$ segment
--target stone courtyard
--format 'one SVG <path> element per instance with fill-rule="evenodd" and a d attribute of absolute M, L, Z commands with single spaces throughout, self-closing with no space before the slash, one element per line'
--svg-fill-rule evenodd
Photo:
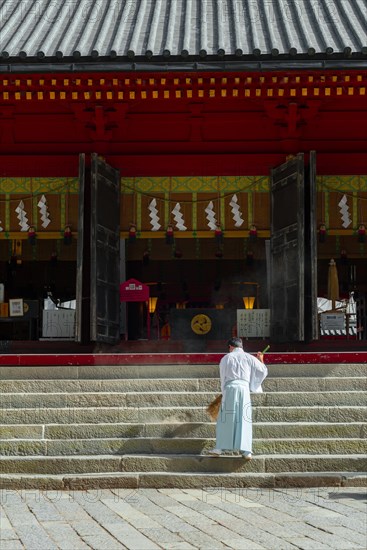
<path fill-rule="evenodd" d="M 238 488 L 204 487 L 200 489 L 125 489 L 81 491 L 1 491 L 1 525 L 0 550 L 78 550 L 91 548 L 95 550 L 142 549 L 215 549 L 224 548 L 253 550 L 310 549 L 321 550 L 366 549 L 366 489 L 361 487 L 344 487 L 291 489 Z"/>

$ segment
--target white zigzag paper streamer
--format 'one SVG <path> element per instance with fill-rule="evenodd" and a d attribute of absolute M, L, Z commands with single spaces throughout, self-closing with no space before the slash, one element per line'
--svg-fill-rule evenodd
<path fill-rule="evenodd" d="M 187 228 L 184 224 L 183 214 L 181 212 L 181 208 L 180 203 L 177 203 L 172 211 L 173 216 L 176 223 L 176 228 L 181 231 L 185 231 L 188 229 Z"/>
<path fill-rule="evenodd" d="M 152 231 L 158 231 L 161 227 L 159 220 L 158 211 L 156 207 L 157 202 L 156 199 L 152 199 L 152 200 L 149 205 L 149 209 L 150 213 L 149 215 L 151 219 Z"/>
<path fill-rule="evenodd" d="M 51 220 L 49 219 L 49 215 L 48 211 L 47 202 L 45 195 L 43 195 L 38 203 L 38 205 L 42 222 L 42 227 L 45 228 L 51 223 Z"/>
<path fill-rule="evenodd" d="M 347 228 L 352 222 L 349 212 L 349 207 L 347 203 L 347 198 L 345 194 L 337 205 L 340 207 L 340 211 L 342 220 L 342 224 L 344 228 Z"/>
<path fill-rule="evenodd" d="M 235 222 L 235 227 L 240 227 L 244 222 L 240 208 L 239 204 L 238 206 L 238 201 L 236 193 L 235 196 L 234 194 L 230 203 L 231 209 L 233 215 L 233 219 Z"/>
<path fill-rule="evenodd" d="M 19 225 L 21 229 L 21 231 L 28 231 L 30 226 L 29 227 L 27 215 L 24 209 L 24 204 L 21 200 L 18 206 L 15 210 L 16 214 L 17 212 L 17 217 L 19 221 Z"/>
<path fill-rule="evenodd" d="M 2 226 L 2 222 L 0 219 L 0 232 L 2 232 L 4 230 Z"/>
<path fill-rule="evenodd" d="M 215 230 L 217 226 L 216 215 L 216 214 L 214 210 L 214 206 L 212 201 L 210 201 L 210 202 L 205 210 L 205 211 L 207 215 L 206 217 L 208 221 L 208 227 L 213 230 Z"/>

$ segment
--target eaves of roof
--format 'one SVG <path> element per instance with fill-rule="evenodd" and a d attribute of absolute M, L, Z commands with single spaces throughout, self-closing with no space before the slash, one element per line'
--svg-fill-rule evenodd
<path fill-rule="evenodd" d="M 144 59 L 137 58 L 133 61 L 128 59 L 92 59 L 88 58 L 55 60 L 45 58 L 41 63 L 38 59 L 16 60 L 11 60 L 0 62 L 0 74 L 9 73 L 58 73 L 69 72 L 73 73 L 98 72 L 188 72 L 249 72 L 306 70 L 367 70 L 367 55 L 350 57 L 338 56 L 327 57 L 319 56 L 299 56 L 295 57 L 281 56 L 274 58 L 267 56 L 252 57 L 237 59 L 229 57 L 219 60 L 214 58 L 205 60 L 199 59 L 176 60 Z"/>
<path fill-rule="evenodd" d="M 321 67 L 359 67 L 367 58 L 367 0 L 224 0 L 0 0 L 0 63 L 3 71 L 28 71 L 89 70 L 137 70 L 143 71 L 160 70 L 213 70 L 229 70 L 233 64 L 237 69 L 273 69 L 280 64 L 283 68 Z"/>

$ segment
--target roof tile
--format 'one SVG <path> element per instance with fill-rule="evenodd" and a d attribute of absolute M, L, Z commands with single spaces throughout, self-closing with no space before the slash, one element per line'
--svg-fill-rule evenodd
<path fill-rule="evenodd" d="M 115 57 L 128 58 L 143 56 L 149 57 L 192 56 L 236 56 L 260 54 L 265 55 L 287 55 L 308 54 L 314 50 L 315 54 L 364 54 L 367 43 L 367 0 L 253 0 L 0 0 L 0 53 L 5 58 L 29 57 L 33 58 L 74 57 L 92 58 L 103 57 Z"/>

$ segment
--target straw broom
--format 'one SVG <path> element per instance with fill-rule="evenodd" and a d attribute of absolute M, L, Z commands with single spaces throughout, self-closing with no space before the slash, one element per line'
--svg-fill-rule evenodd
<path fill-rule="evenodd" d="M 208 413 L 212 421 L 216 421 L 218 416 L 221 405 L 222 398 L 222 394 L 220 394 L 207 406 L 206 410 Z"/>

